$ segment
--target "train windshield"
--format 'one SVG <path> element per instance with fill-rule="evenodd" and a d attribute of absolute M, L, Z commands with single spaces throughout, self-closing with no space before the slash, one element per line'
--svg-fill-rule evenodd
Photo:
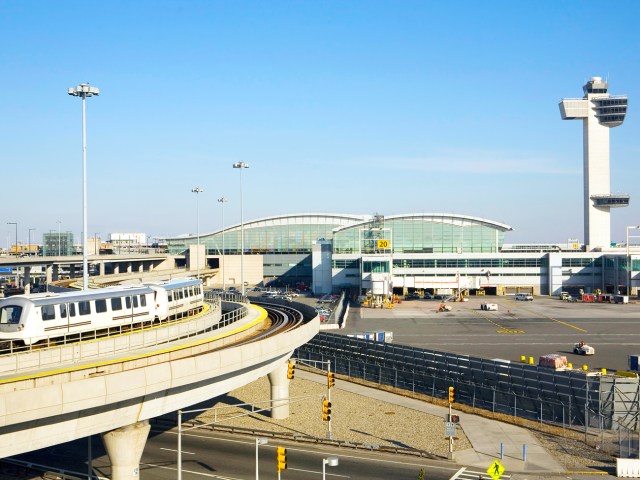
<path fill-rule="evenodd" d="M 0 308 L 0 324 L 19 324 L 23 307 L 14 305 L 8 305 Z"/>

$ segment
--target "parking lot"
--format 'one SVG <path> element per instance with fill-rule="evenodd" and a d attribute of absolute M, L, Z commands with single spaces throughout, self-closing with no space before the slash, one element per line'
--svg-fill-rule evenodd
<path fill-rule="evenodd" d="M 436 313 L 441 301 L 416 299 L 403 301 L 392 308 L 376 309 L 365 307 L 352 307 L 344 329 L 334 332 L 342 334 L 379 330 L 393 331 L 394 343 L 488 358 L 497 358 L 519 362 L 522 355 L 534 358 L 536 364 L 540 355 L 555 353 L 566 355 L 569 362 L 579 369 L 584 363 L 591 369 L 628 370 L 628 355 L 640 355 L 640 303 L 618 304 L 589 304 L 564 302 L 556 297 L 535 297 L 533 301 L 516 301 L 513 296 L 471 297 L 468 302 L 450 302 L 451 311 Z M 573 354 L 573 344 L 582 341 L 595 348 L 595 356 L 584 356 Z M 497 303 L 498 311 L 481 310 L 481 303 Z"/>

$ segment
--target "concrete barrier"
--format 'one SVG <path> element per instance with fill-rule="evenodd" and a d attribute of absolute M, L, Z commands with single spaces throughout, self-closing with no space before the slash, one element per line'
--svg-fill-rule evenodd
<path fill-rule="evenodd" d="M 617 477 L 636 478 L 640 478 L 640 459 L 626 459 L 616 458 L 616 471 Z"/>

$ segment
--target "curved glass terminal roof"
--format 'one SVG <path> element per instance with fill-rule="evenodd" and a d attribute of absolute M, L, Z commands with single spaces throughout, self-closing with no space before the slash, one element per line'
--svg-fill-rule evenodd
<path fill-rule="evenodd" d="M 320 239 L 333 240 L 333 253 L 432 253 L 497 252 L 502 246 L 505 232 L 513 229 L 508 225 L 476 217 L 452 214 L 416 214 L 389 216 L 316 214 L 292 214 L 265 218 L 247 222 L 243 225 L 245 253 L 311 253 L 313 242 Z M 208 254 L 221 254 L 224 245 L 224 254 L 240 254 L 240 225 L 234 225 L 222 230 L 200 235 L 200 243 L 204 244 Z M 171 254 L 183 254 L 189 245 L 198 243 L 195 236 L 166 239 Z M 388 240 L 382 244 L 377 240 Z"/>
<path fill-rule="evenodd" d="M 244 234 L 244 245 L 245 253 L 311 253 L 313 242 L 319 239 L 331 240 L 333 236 L 333 230 L 338 227 L 361 223 L 372 216 L 366 215 L 328 214 L 291 214 L 271 217 L 245 222 L 243 226 Z M 207 253 L 215 255 L 222 252 L 224 243 L 224 254 L 240 254 L 241 244 L 240 238 L 241 226 L 237 224 L 215 232 L 200 235 L 200 243 L 205 246 Z M 183 254 L 188 247 L 197 243 L 197 236 L 190 235 L 185 237 L 167 238 L 168 251 L 173 255 Z"/>
<path fill-rule="evenodd" d="M 504 233 L 513 229 L 508 225 L 476 217 L 452 214 L 412 214 L 386 217 L 377 222 L 363 222 L 357 225 L 343 227 L 334 231 L 333 246 L 334 253 L 451 253 L 476 252 L 497 252 L 503 244 Z M 380 244 L 380 240 L 389 242 Z"/>

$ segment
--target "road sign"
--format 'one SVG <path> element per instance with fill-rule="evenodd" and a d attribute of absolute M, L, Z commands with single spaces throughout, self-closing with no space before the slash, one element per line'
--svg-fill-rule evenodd
<path fill-rule="evenodd" d="M 487 470 L 487 472 L 494 480 L 498 480 L 504 472 L 505 470 L 504 466 L 497 460 L 495 460 Z"/>
<path fill-rule="evenodd" d="M 456 424 L 452 422 L 445 422 L 445 437 L 456 437 Z"/>

